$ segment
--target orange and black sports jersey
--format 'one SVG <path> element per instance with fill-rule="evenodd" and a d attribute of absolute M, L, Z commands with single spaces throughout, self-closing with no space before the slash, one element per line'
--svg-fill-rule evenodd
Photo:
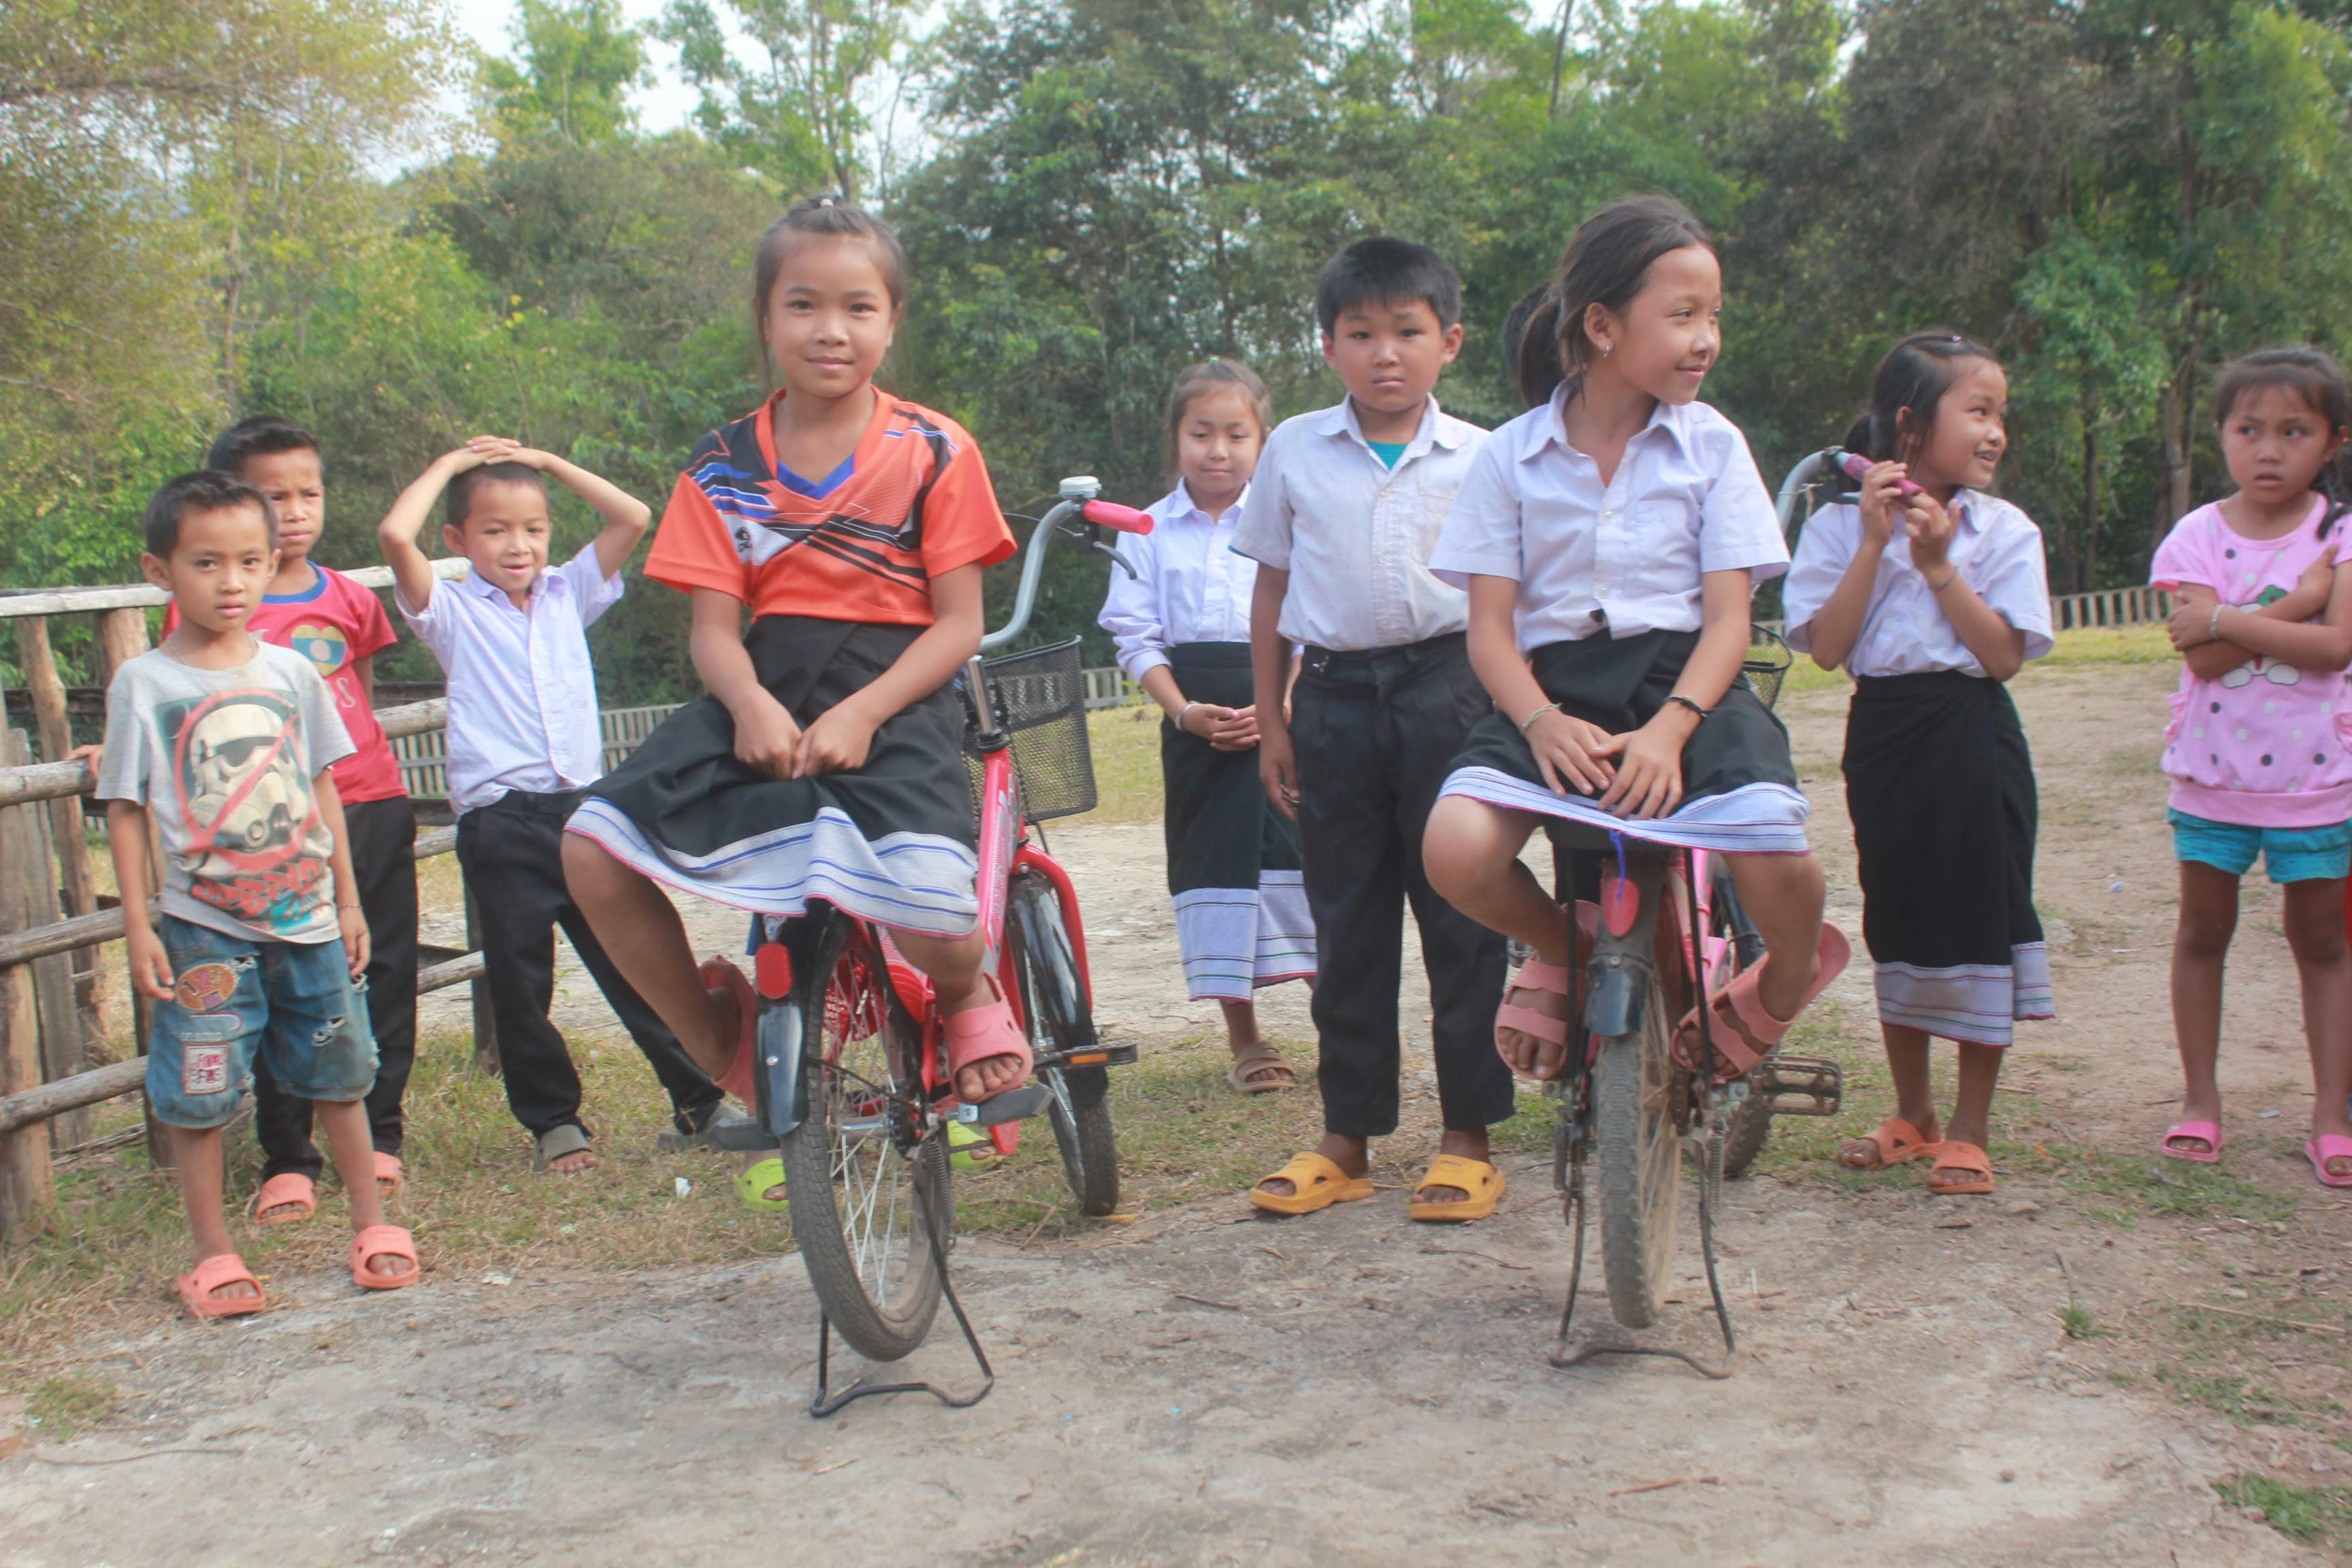
<path fill-rule="evenodd" d="M 646 563 L 646 575 L 683 592 L 708 587 L 747 603 L 755 616 L 788 615 L 872 624 L 928 625 L 934 619 L 929 580 L 964 565 L 991 565 L 1015 552 L 979 449 L 967 431 L 940 415 L 877 390 L 875 414 L 851 458 L 831 475 L 811 480 L 782 467 L 775 457 L 771 414 L 782 390 L 759 410 L 709 435 L 697 447 L 668 502 Z"/>

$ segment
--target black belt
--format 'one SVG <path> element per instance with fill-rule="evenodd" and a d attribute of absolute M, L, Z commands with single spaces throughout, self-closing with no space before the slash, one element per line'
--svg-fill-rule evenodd
<path fill-rule="evenodd" d="M 1466 633 L 1456 631 L 1409 644 L 1355 650 L 1331 650 L 1309 645 L 1303 649 L 1303 668 L 1307 673 L 1319 678 L 1342 679 L 1366 674 L 1376 676 L 1411 670 L 1433 660 L 1453 657 L 1466 647 Z"/>
<path fill-rule="evenodd" d="M 536 792 L 510 789 L 497 800 L 478 809 L 483 810 L 510 809 L 545 816 L 569 816 L 587 792 L 584 788 L 552 792 Z"/>

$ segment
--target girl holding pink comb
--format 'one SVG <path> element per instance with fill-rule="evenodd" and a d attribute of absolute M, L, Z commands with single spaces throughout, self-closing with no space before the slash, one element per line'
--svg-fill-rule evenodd
<path fill-rule="evenodd" d="M 1840 1150 L 1841 1163 L 1859 1170 L 1931 1159 L 1927 1186 L 1934 1194 L 1990 1194 L 1995 1183 L 1986 1147 L 1990 1100 L 2015 1020 L 2053 1016 L 2048 956 L 2031 893 L 2038 801 L 2030 750 L 2004 682 L 2053 645 L 2041 532 L 2021 510 L 1986 493 L 2005 449 L 2006 374 L 1990 351 L 1956 333 L 1913 333 L 1890 351 L 1874 374 L 1870 409 L 1847 436 L 1848 453 L 1864 458 L 1853 500 L 1816 512 L 1801 538 L 1783 594 L 1788 643 L 1826 668 L 1844 668 L 1856 680 L 1843 758 L 1884 1043 L 1898 1098 L 1895 1115 Z M 1930 1076 L 1931 1040 L 1954 1039 L 1960 1068 L 1954 1112 L 1940 1127 Z"/>

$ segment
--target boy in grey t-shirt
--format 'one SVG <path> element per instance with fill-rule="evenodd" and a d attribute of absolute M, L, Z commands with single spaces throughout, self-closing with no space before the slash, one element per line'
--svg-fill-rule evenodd
<path fill-rule="evenodd" d="M 169 481 L 147 507 L 142 566 L 151 583 L 173 593 L 181 623 L 158 648 L 125 663 L 109 689 L 107 741 L 98 775 L 122 900 L 131 983 L 153 1002 L 145 1091 L 156 1118 L 169 1129 L 194 1240 L 194 1268 L 176 1282 L 183 1303 L 200 1319 L 258 1312 L 265 1303 L 257 1282 L 233 1249 L 224 1220 L 222 1129 L 242 1100 L 258 1051 L 286 1091 L 314 1100 L 352 1206 L 353 1280 L 373 1289 L 414 1284 L 418 1262 L 409 1232 L 383 1223 L 363 1101 L 377 1066 L 364 1006 L 353 985 L 369 955 L 339 800 L 328 767 L 353 749 L 331 696 L 310 659 L 254 637 L 246 624 L 276 569 L 275 521 L 260 492 L 224 474 L 199 471 Z M 163 854 L 161 931 L 137 892 L 150 885 L 150 826 Z"/>

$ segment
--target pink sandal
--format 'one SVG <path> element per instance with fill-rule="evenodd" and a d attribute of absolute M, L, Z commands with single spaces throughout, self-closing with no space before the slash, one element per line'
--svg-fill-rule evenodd
<path fill-rule="evenodd" d="M 2328 1162 L 2335 1159 L 2352 1159 L 2352 1137 L 2337 1134 L 2322 1134 L 2307 1142 L 2304 1149 L 2313 1166 L 2317 1179 L 2323 1185 L 2332 1188 L 2352 1188 L 2352 1173 L 2333 1173 L 2327 1168 Z"/>
<path fill-rule="evenodd" d="M 1852 957 L 1849 942 L 1835 924 L 1823 921 L 1817 952 L 1819 973 L 1801 997 L 1796 1014 L 1785 1020 L 1774 1017 L 1759 1001 L 1761 963 L 1743 969 L 1729 984 L 1709 996 L 1704 1009 L 1706 1037 L 1715 1055 L 1732 1065 L 1729 1074 L 1713 1074 L 1715 1083 L 1728 1083 L 1747 1074 L 1779 1045 L 1796 1020 L 1844 970 Z M 1696 1008 L 1682 1021 L 1674 1047 L 1675 1058 L 1694 1073 L 1713 1073 L 1713 1061 L 1703 1067 L 1684 1053 L 1683 1042 L 1698 1032 L 1703 1010 Z M 1747 1032 L 1746 1037 L 1722 1018 L 1717 1009 L 1727 1002 Z"/>
<path fill-rule="evenodd" d="M 1564 1046 L 1570 1037 L 1570 1021 L 1504 1001 L 1494 1016 L 1497 1054 L 1503 1054 L 1502 1030 L 1511 1029 L 1552 1046 Z M 1572 977 L 1570 966 L 1549 963 L 1530 955 L 1509 979 L 1505 987 L 1506 999 L 1512 990 L 1528 989 L 1569 999 Z M 1580 901 L 1575 907 L 1576 926 L 1585 940 L 1581 951 L 1589 956 L 1598 927 L 1600 911 L 1596 904 Z M 1571 964 L 1578 948 L 1571 943 Z"/>
<path fill-rule="evenodd" d="M 738 1010 L 739 1030 L 735 1051 L 728 1066 L 713 1079 L 719 1087 L 748 1107 L 756 1105 L 753 1074 L 761 1000 L 751 983 L 737 965 L 724 958 L 713 957 L 701 963 L 698 975 L 706 990 L 714 995 L 731 994 Z"/>
<path fill-rule="evenodd" d="M 415 1284 L 421 1277 L 421 1267 L 412 1234 L 406 1229 L 386 1224 L 365 1227 L 354 1235 L 351 1247 L 350 1260 L 352 1279 L 361 1287 L 374 1290 L 398 1289 Z M 373 1268 L 373 1260 L 381 1257 L 403 1258 L 412 1265 L 408 1273 L 394 1275 Z"/>
<path fill-rule="evenodd" d="M 316 1185 L 311 1177 L 299 1172 L 284 1172 L 263 1182 L 247 1208 L 257 1225 L 265 1227 L 300 1223 L 313 1217 L 317 1208 Z M 272 1215 L 267 1211 L 288 1205 L 299 1205 L 299 1213 Z"/>
<path fill-rule="evenodd" d="M 1019 1079 L 968 1103 L 978 1103 L 1026 1083 L 1034 1062 L 1032 1047 L 992 975 L 982 976 L 995 996 L 992 1002 L 946 1016 L 941 1023 L 948 1053 L 950 1085 L 964 1068 L 998 1056 L 1018 1057 L 1023 1068 Z"/>
<path fill-rule="evenodd" d="M 2224 1141 L 2222 1130 L 2217 1122 L 2202 1121 L 2182 1121 L 2168 1128 L 2160 1140 L 2160 1152 L 2168 1157 L 2200 1163 L 2218 1163 Z M 2202 1142 L 2208 1146 L 2202 1150 L 2175 1147 L 2176 1139 L 2195 1139 Z"/>
<path fill-rule="evenodd" d="M 259 1313 L 267 1305 L 259 1283 L 241 1258 L 232 1252 L 205 1258 L 174 1283 L 182 1304 L 196 1318 L 209 1320 Z M 237 1283 L 252 1284 L 256 1292 L 251 1297 L 226 1298 L 215 1294 L 220 1289 Z"/>

